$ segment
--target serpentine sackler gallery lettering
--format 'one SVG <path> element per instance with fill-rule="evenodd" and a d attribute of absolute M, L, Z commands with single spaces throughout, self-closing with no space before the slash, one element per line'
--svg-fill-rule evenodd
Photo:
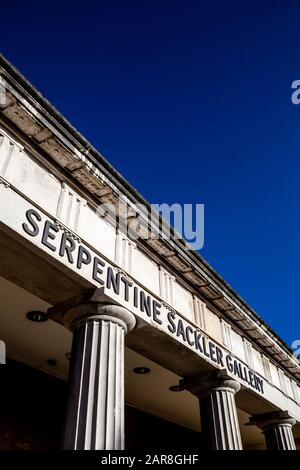
<path fill-rule="evenodd" d="M 90 268 L 91 277 L 100 286 L 104 286 L 118 296 L 122 296 L 124 301 L 140 312 L 141 316 L 151 319 L 159 325 L 163 325 L 162 314 L 162 304 L 143 289 L 111 266 L 81 243 L 77 242 L 68 234 L 63 231 L 54 223 L 50 220 L 44 220 L 40 213 L 35 209 L 29 209 L 26 213 L 26 220 L 22 225 L 24 232 L 31 237 L 40 237 L 40 242 L 48 250 L 52 252 L 58 252 L 59 256 L 80 270 L 85 266 Z M 226 351 L 205 336 L 196 328 L 178 316 L 174 310 L 169 309 L 166 314 L 166 327 L 169 334 L 175 336 L 181 341 L 197 351 L 200 356 L 208 358 L 218 366 L 224 368 L 254 389 L 264 394 L 264 384 L 263 379 Z"/>

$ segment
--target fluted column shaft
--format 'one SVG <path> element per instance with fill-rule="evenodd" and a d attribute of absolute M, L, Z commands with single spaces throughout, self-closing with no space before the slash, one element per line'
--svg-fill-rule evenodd
<path fill-rule="evenodd" d="M 227 376 L 226 371 L 215 371 L 211 373 L 183 379 L 181 383 L 185 388 L 198 397 L 200 405 L 201 426 L 204 439 L 207 449 L 216 450 L 238 450 L 242 449 L 242 444 L 235 400 L 235 394 L 240 388 L 239 383 Z"/>
<path fill-rule="evenodd" d="M 275 425 L 264 432 L 267 446 L 268 450 L 295 450 L 296 448 L 292 431 L 292 425 L 277 424 L 279 425 Z"/>
<path fill-rule="evenodd" d="M 69 379 L 69 395 L 64 434 L 64 449 L 72 449 L 120 450 L 124 448 L 124 339 L 126 332 L 135 326 L 135 317 L 123 307 L 93 303 L 71 309 L 67 314 L 74 330 Z"/>
<path fill-rule="evenodd" d="M 266 444 L 268 450 L 296 450 L 296 447 L 292 429 L 296 421 L 289 415 L 287 411 L 278 411 L 254 416 L 250 418 L 249 424 L 255 425 L 259 427 L 263 432 L 265 436 Z"/>

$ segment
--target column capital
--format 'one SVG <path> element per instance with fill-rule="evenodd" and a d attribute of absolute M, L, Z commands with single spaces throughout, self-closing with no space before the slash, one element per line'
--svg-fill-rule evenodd
<path fill-rule="evenodd" d="M 78 297 L 73 298 L 63 303 L 50 308 L 48 311 L 49 318 L 61 324 L 73 332 L 82 322 L 105 320 L 119 324 L 124 329 L 126 333 L 132 330 L 136 324 L 135 316 L 128 310 L 124 307 L 113 303 L 110 303 L 108 298 L 103 298 L 98 295 L 98 289 L 88 291 L 84 294 Z"/>
<path fill-rule="evenodd" d="M 281 411 L 277 411 L 255 415 L 251 416 L 247 425 L 255 425 L 264 431 L 266 431 L 271 428 L 275 426 L 286 426 L 291 428 L 296 424 L 296 420 L 289 415 L 288 411 L 279 410 Z"/>
<path fill-rule="evenodd" d="M 226 391 L 235 394 L 240 390 L 241 386 L 239 382 L 230 377 L 225 369 L 220 370 L 215 370 L 211 372 L 192 376 L 180 380 L 180 385 L 185 389 L 189 391 L 193 394 L 199 398 L 203 398 L 204 396 L 209 394 L 215 391 Z"/>
<path fill-rule="evenodd" d="M 124 329 L 126 333 L 130 331 L 135 327 L 136 321 L 135 316 L 125 308 L 121 306 L 113 304 L 94 302 L 91 302 L 83 304 L 71 308 L 65 312 L 63 320 L 66 327 L 72 331 L 81 324 L 91 321 L 110 321 L 118 324 Z"/>

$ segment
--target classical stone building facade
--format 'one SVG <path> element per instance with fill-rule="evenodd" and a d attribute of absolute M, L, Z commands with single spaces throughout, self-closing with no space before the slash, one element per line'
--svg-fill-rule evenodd
<path fill-rule="evenodd" d="M 163 448 L 175 443 L 176 448 L 223 449 L 295 449 L 300 436 L 300 364 L 285 344 L 197 253 L 188 250 L 185 244 L 174 237 L 140 238 L 134 240 L 97 210 L 100 204 L 108 203 L 115 207 L 120 221 L 126 217 L 133 231 L 141 233 L 147 230 L 148 220 L 136 210 L 138 204 L 148 204 L 116 171 L 11 64 L 1 57 L 0 146 L 0 338 L 6 343 L 8 360 L 1 368 L 5 378 L 0 407 L 0 448 L 47 448 L 86 449 Z M 120 199 L 129 211 L 126 215 L 120 213 Z M 153 221 L 152 230 L 160 232 Z M 16 400 L 18 390 L 22 398 Z"/>

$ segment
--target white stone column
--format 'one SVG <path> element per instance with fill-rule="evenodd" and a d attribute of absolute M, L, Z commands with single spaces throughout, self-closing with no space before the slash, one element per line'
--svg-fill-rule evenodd
<path fill-rule="evenodd" d="M 240 390 L 240 384 L 236 381 L 228 376 L 225 370 L 221 370 L 184 379 L 180 382 L 183 387 L 198 397 L 200 404 L 201 426 L 204 439 L 207 449 L 216 450 L 242 450 L 242 445 L 240 431 L 235 400 L 235 394 Z"/>
<path fill-rule="evenodd" d="M 65 426 L 63 448 L 70 449 L 119 450 L 124 448 L 124 340 L 125 334 L 135 327 L 135 319 L 134 315 L 121 306 L 91 302 L 69 309 L 64 315 L 64 323 L 74 332 L 70 366 L 69 387 L 69 394 Z"/>
<path fill-rule="evenodd" d="M 288 413 L 287 411 L 280 411 L 276 412 L 272 412 L 258 415 L 251 417 L 248 424 L 258 426 L 263 432 L 265 436 L 266 444 L 268 450 L 296 450 L 296 447 L 292 429 L 296 422 Z"/>

